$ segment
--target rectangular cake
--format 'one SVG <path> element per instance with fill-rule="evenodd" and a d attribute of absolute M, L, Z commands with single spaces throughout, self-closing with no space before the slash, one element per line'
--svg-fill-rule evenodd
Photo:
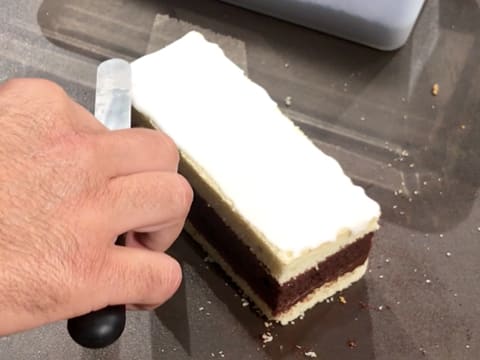
<path fill-rule="evenodd" d="M 346 176 L 338 162 L 321 151 L 285 116 L 264 89 L 247 78 L 241 69 L 228 59 L 217 45 L 209 42 L 200 33 L 192 32 L 163 49 L 132 62 L 132 99 L 136 116 L 149 126 L 163 130 L 177 143 L 181 154 L 180 172 L 188 179 L 195 191 L 195 196 L 185 229 L 225 271 L 268 318 L 285 324 L 301 315 L 308 309 L 360 279 L 366 270 L 373 232 L 378 228 L 380 207 Z"/>

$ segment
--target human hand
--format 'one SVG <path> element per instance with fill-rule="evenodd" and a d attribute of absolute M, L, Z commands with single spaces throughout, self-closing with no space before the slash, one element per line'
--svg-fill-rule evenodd
<path fill-rule="evenodd" d="M 22 79 L 9 81 L 0 86 L 0 319 L 0 335 L 23 330 L 59 320 L 78 316 L 109 305 L 128 304 L 134 308 L 153 308 L 166 301 L 177 289 L 181 281 L 181 268 L 174 259 L 163 253 L 177 237 L 181 231 L 192 200 L 192 190 L 186 180 L 177 173 L 179 155 L 175 145 L 166 135 L 158 131 L 139 129 L 109 131 L 86 110 L 70 99 L 59 86 L 44 80 Z M 113 245 L 117 236 L 128 231 L 125 247 Z"/>

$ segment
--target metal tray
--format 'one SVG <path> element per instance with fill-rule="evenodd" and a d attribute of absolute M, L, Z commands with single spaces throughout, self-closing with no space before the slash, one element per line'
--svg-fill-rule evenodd
<path fill-rule="evenodd" d="M 396 50 L 405 44 L 412 30 L 426 0 L 372 0 L 360 2 L 355 0 L 227 0 L 223 1 L 230 3 L 296 23 L 308 27 L 328 33 L 382 50 Z"/>

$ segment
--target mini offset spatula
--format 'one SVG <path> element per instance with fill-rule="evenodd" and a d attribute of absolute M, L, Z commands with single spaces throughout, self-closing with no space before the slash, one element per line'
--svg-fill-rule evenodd
<path fill-rule="evenodd" d="M 111 59 L 100 64 L 97 71 L 95 110 L 95 117 L 110 130 L 119 130 L 131 127 L 131 71 L 129 62 L 118 59 Z M 71 337 L 81 346 L 89 348 L 103 348 L 115 342 L 121 335 L 125 327 L 126 317 L 125 305 L 112 306 L 78 317 L 68 320 L 67 327 Z M 116 245 L 123 245 L 123 235 L 116 240 Z"/>

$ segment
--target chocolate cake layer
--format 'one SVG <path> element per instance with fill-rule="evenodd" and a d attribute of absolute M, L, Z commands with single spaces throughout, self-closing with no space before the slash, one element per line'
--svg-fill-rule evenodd
<path fill-rule="evenodd" d="M 213 208 L 209 206 L 203 199 L 196 194 L 189 215 L 189 220 L 195 229 L 204 236 L 211 246 L 215 248 L 232 268 L 238 276 L 242 277 L 250 286 L 255 293 L 270 307 L 273 315 L 280 314 L 324 284 L 330 282 L 364 264 L 367 259 L 371 246 L 373 232 L 349 245 L 312 268 L 283 284 L 279 284 L 254 254 L 223 221 Z"/>

